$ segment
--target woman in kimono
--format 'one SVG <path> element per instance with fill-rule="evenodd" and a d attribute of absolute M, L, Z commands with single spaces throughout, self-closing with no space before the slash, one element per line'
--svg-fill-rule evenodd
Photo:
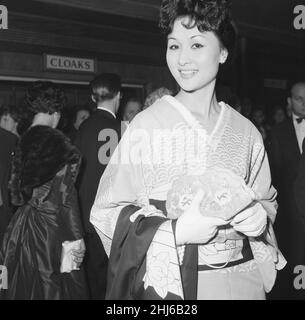
<path fill-rule="evenodd" d="M 11 220 L 6 232 L 0 254 L 0 264 L 6 266 L 8 273 L 8 289 L 0 292 L 1 299 L 27 300 L 82 299 L 86 298 L 86 286 L 83 271 L 79 269 L 84 256 L 85 250 L 76 193 L 74 186 L 81 158 L 79 153 L 76 149 L 63 134 L 55 129 L 60 119 L 60 112 L 64 105 L 65 99 L 64 92 L 49 82 L 35 82 L 27 92 L 26 101 L 27 108 L 33 115 L 32 125 L 23 135 L 15 152 L 10 186 L 12 202 L 18 209 Z"/>
<path fill-rule="evenodd" d="M 160 25 L 167 38 L 167 65 L 181 89 L 176 96 L 164 96 L 150 107 L 137 115 L 126 132 L 101 179 L 95 202 L 91 211 L 91 221 L 98 232 L 109 255 L 107 299 L 265 299 L 265 292 L 270 291 L 274 284 L 277 270 L 284 267 L 285 261 L 277 247 L 272 227 L 276 214 L 276 192 L 271 183 L 269 166 L 261 135 L 249 121 L 228 105 L 215 99 L 215 85 L 219 66 L 225 63 L 232 53 L 235 36 L 227 3 L 223 0 L 162 0 Z"/>

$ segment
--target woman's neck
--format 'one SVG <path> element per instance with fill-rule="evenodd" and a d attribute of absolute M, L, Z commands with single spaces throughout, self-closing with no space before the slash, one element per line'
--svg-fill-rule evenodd
<path fill-rule="evenodd" d="M 220 108 L 217 102 L 215 91 L 215 80 L 208 85 L 198 90 L 190 92 L 185 91 L 181 89 L 179 93 L 177 94 L 176 98 L 184 105 L 193 113 L 199 114 L 203 119 L 208 119 L 212 117 L 220 112 Z"/>
<path fill-rule="evenodd" d="M 51 115 L 46 114 L 42 113 L 39 113 L 35 115 L 33 120 L 32 123 L 31 127 L 37 126 L 39 125 L 53 127 L 53 120 Z"/>

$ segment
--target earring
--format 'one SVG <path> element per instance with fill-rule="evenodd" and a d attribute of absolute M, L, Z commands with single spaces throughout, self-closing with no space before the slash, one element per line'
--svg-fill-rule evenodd
<path fill-rule="evenodd" d="M 220 63 L 223 64 L 226 62 L 227 56 L 223 56 L 221 59 Z"/>
<path fill-rule="evenodd" d="M 228 56 L 227 52 L 222 52 L 220 60 L 220 63 L 223 64 L 226 62 Z"/>

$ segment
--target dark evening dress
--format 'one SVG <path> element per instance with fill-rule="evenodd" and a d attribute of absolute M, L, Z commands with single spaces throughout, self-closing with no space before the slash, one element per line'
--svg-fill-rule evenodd
<path fill-rule="evenodd" d="M 0 265 L 6 266 L 8 271 L 8 289 L 0 291 L 0 298 L 5 299 L 63 300 L 70 299 L 87 299 L 86 283 L 82 267 L 69 273 L 60 273 L 62 245 L 63 241 L 75 241 L 83 238 L 83 234 L 76 191 L 73 185 L 76 179 L 81 158 L 77 150 L 61 132 L 46 126 L 34 126 L 22 138 L 14 156 L 12 178 L 10 184 L 13 203 L 19 207 L 12 219 L 5 235 L 0 255 Z"/>

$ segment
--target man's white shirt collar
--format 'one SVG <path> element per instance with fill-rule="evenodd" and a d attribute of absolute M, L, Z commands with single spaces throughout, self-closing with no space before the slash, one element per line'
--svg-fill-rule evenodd
<path fill-rule="evenodd" d="M 115 119 L 116 117 L 116 116 L 111 110 L 101 107 L 97 107 L 98 110 L 102 110 L 107 112 L 111 114 L 111 116 L 112 114 Z"/>
<path fill-rule="evenodd" d="M 296 114 L 292 113 L 293 121 L 293 122 L 299 124 L 303 124 L 303 121 L 299 123 L 297 121 L 297 119 L 302 118 L 301 116 L 297 116 Z"/>

